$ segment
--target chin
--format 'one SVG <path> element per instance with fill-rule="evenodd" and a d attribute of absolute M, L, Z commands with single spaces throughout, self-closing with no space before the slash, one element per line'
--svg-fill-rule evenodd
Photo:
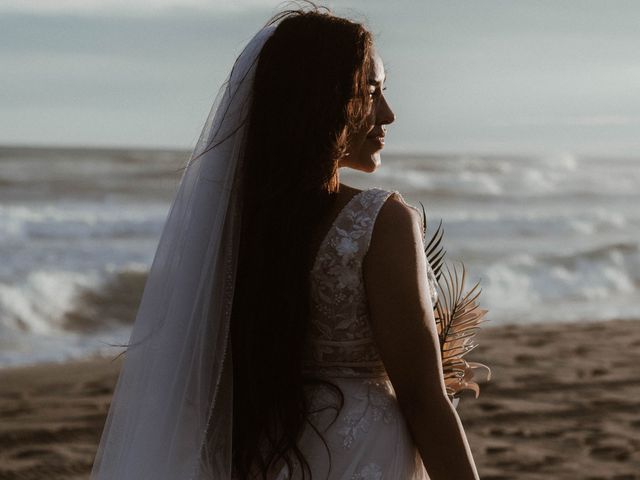
<path fill-rule="evenodd" d="M 370 173 L 374 171 L 379 167 L 381 163 L 381 159 L 380 154 L 379 152 L 375 152 L 370 156 L 366 165 L 368 167 L 365 171 L 369 172 Z"/>
<path fill-rule="evenodd" d="M 357 157 L 350 157 L 352 159 L 340 165 L 367 173 L 372 173 L 379 167 L 381 163 L 380 150 L 375 150 L 377 151 L 361 152 Z"/>
<path fill-rule="evenodd" d="M 366 158 L 362 158 L 355 162 L 348 165 L 350 168 L 367 173 L 372 173 L 377 169 L 380 164 L 380 156 L 377 154 Z"/>

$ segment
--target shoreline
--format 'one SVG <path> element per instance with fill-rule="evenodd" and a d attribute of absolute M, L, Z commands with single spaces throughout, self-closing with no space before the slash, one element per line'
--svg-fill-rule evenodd
<path fill-rule="evenodd" d="M 508 325 L 481 329 L 477 339 L 479 346 L 467 358 L 487 364 L 492 370 L 492 381 L 481 384 L 478 400 L 469 391 L 462 397 L 458 409 L 482 480 L 531 480 L 554 479 L 621 480 L 640 479 L 640 320 L 613 320 L 604 322 L 579 322 L 556 324 Z M 80 480 L 88 478 L 121 362 L 104 357 L 69 362 L 0 368 L 0 479 Z"/>

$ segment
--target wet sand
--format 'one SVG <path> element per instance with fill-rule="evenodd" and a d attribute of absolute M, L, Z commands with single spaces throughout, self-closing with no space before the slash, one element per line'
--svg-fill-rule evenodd
<path fill-rule="evenodd" d="M 621 320 L 604 323 L 487 327 L 478 335 L 480 347 L 469 354 L 469 359 L 483 362 L 492 368 L 493 380 L 482 385 L 479 400 L 470 393 L 458 405 L 482 480 L 577 480 L 640 480 L 640 321 Z M 0 370 L 0 480 L 30 480 L 87 479 L 105 418 L 120 363 L 96 359 L 84 361 Z"/>

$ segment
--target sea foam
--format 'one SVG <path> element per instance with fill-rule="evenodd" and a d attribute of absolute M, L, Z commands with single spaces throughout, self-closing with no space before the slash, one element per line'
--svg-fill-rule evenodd
<path fill-rule="evenodd" d="M 622 317 L 640 318 L 640 191 L 640 159 L 595 158 L 562 153 L 544 156 L 511 155 L 390 155 L 383 152 L 381 167 L 373 174 L 340 169 L 341 182 L 360 188 L 380 187 L 400 191 L 413 206 L 425 205 L 430 236 L 442 219 L 447 262 L 452 266 L 464 261 L 468 275 L 467 289 L 479 281 L 482 289 L 481 306 L 489 310 L 487 326 L 516 323 L 604 320 Z M 0 315 L 0 366 L 72 358 L 98 353 L 116 356 L 122 349 L 112 345 L 126 343 L 153 255 L 188 153 L 112 150 L 0 149 Z"/>

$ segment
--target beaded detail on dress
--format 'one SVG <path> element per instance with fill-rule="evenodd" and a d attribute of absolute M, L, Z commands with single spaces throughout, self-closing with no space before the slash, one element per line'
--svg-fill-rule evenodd
<path fill-rule="evenodd" d="M 356 194 L 339 213 L 320 246 L 311 273 L 311 326 L 305 368 L 306 372 L 334 377 L 372 377 L 387 376 L 376 346 L 370 328 L 368 307 L 362 272 L 362 262 L 368 249 L 375 220 L 380 209 L 388 197 L 396 192 L 373 188 Z M 427 264 L 430 291 L 432 302 L 436 301 L 435 279 L 431 267 Z"/>

